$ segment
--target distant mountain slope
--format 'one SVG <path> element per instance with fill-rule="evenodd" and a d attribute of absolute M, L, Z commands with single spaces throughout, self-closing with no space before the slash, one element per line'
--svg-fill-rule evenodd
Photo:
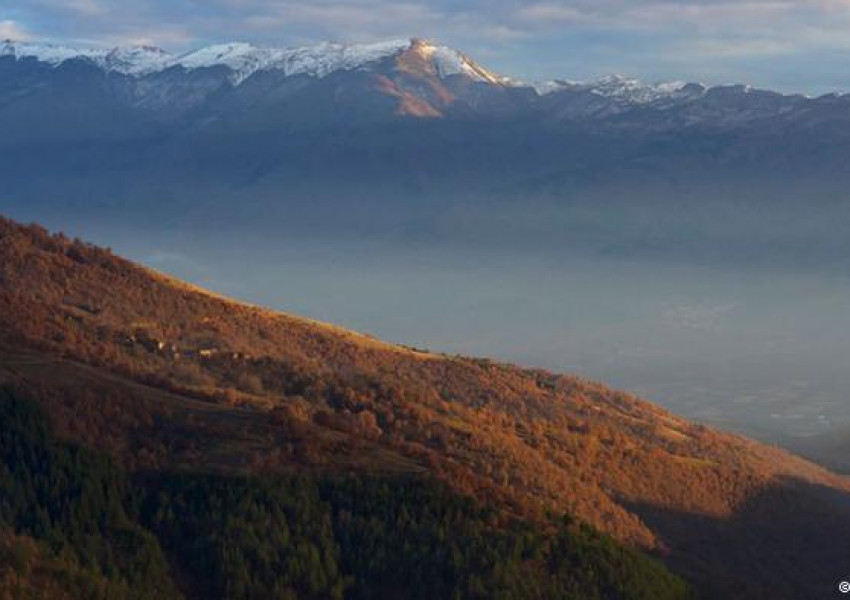
<path fill-rule="evenodd" d="M 422 40 L 400 40 L 364 46 L 327 45 L 279 50 L 228 43 L 177 56 L 151 48 L 84 50 L 7 42 L 0 51 L 0 212 L 25 219 L 74 219 L 155 230 L 164 222 L 182 227 L 258 230 L 319 238 L 394 236 L 560 251 L 733 261 L 756 260 L 834 262 L 850 245 L 842 224 L 850 211 L 843 193 L 850 181 L 845 166 L 850 155 L 850 96 L 834 94 L 810 99 L 737 85 L 712 87 L 694 83 L 647 85 L 620 76 L 583 83 L 559 81 L 536 86 L 497 75 L 457 50 Z"/>
<path fill-rule="evenodd" d="M 257 47 L 246 43 L 224 43 L 201 48 L 181 54 L 173 54 L 158 48 L 145 46 L 90 49 L 51 44 L 7 41 L 0 45 L 0 58 L 23 67 L 40 65 L 55 69 L 75 63 L 93 67 L 108 75 L 123 76 L 139 81 L 138 89 L 155 86 L 162 76 L 191 76 L 199 71 L 218 72 L 236 89 L 253 78 L 274 74 L 278 80 L 300 76 L 318 80 L 343 71 L 375 73 L 385 75 L 398 71 L 421 75 L 426 73 L 444 81 L 457 78 L 498 87 L 523 88 L 535 93 L 525 97 L 568 97 L 574 94 L 592 95 L 610 101 L 608 115 L 639 106 L 666 108 L 698 101 L 713 94 L 733 96 L 746 103 L 745 97 L 767 109 L 766 98 L 788 109 L 805 101 L 802 95 L 786 95 L 739 85 L 710 87 L 697 83 L 671 82 L 647 85 L 631 78 L 615 75 L 588 82 L 577 82 L 558 79 L 533 84 L 499 75 L 485 68 L 466 55 L 452 48 L 425 40 L 415 38 L 408 40 L 391 40 L 369 44 L 353 44 L 323 43 L 311 46 L 286 48 Z"/>
<path fill-rule="evenodd" d="M 643 120 L 652 114 L 677 114 L 681 118 L 668 122 L 667 129 L 682 127 L 733 128 L 749 122 L 783 115 L 801 118 L 830 104 L 850 102 L 847 97 L 836 93 L 816 98 L 756 89 L 743 85 L 707 86 L 699 83 L 675 82 L 648 84 L 616 74 L 585 83 L 556 79 L 540 83 L 530 83 L 496 74 L 461 52 L 437 43 L 417 38 L 365 44 L 323 43 L 306 47 L 270 48 L 243 43 L 218 44 L 179 54 L 145 46 L 87 49 L 44 43 L 5 42 L 0 45 L 0 62 L 4 79 L 0 90 L 16 92 L 15 102 L 27 102 L 36 90 L 24 84 L 34 76 L 42 81 L 62 78 L 65 73 L 83 69 L 99 75 L 105 85 L 101 91 L 118 103 L 166 121 L 182 115 L 194 121 L 213 110 L 218 118 L 233 116 L 221 109 L 253 109 L 258 105 L 278 105 L 295 91 L 307 91 L 315 99 L 330 90 L 320 82 L 329 78 L 336 81 L 330 88 L 339 94 L 349 83 L 361 80 L 377 95 L 396 99 L 395 110 L 383 114 L 428 117 L 453 115 L 467 117 L 541 115 L 553 121 L 595 120 L 604 121 L 623 115 Z M 365 95 L 358 100 L 348 97 L 347 102 L 363 104 L 376 101 Z M 404 101 L 427 107 L 431 110 L 418 112 Z M 224 96 L 240 101 L 221 104 Z M 324 114 L 324 122 L 334 117 Z M 202 109 L 192 115 L 189 109 Z"/>
<path fill-rule="evenodd" d="M 580 379 L 468 358 L 444 356 L 392 345 L 334 327 L 222 299 L 121 259 L 104 250 L 5 220 L 0 223 L 0 380 L 13 382 L 39 397 L 62 434 L 111 451 L 132 469 L 191 467 L 231 471 L 431 473 L 461 493 L 473 494 L 510 513 L 541 520 L 547 512 L 569 512 L 625 542 L 659 553 L 679 572 L 694 580 L 709 597 L 766 597 L 807 597 L 828 592 L 844 567 L 843 541 L 850 533 L 850 483 L 784 451 L 687 422 L 637 398 Z"/>
<path fill-rule="evenodd" d="M 37 73 L 38 77 L 50 79 L 69 69 L 82 69 L 98 75 L 103 83 L 100 92 L 113 101 L 161 121 L 185 115 L 191 110 L 214 111 L 220 116 L 222 110 L 242 110 L 233 101 L 265 105 L 277 104 L 293 93 L 312 86 L 316 91 L 312 98 L 322 95 L 322 79 L 335 78 L 334 89 L 338 92 L 348 84 L 360 80 L 359 93 L 366 94 L 363 98 L 348 97 L 344 104 L 363 105 L 380 96 L 396 100 L 395 110 L 382 115 L 441 116 L 444 108 L 457 101 L 471 100 L 464 95 L 470 85 L 482 84 L 481 89 L 495 94 L 499 88 L 509 87 L 509 81 L 492 73 L 454 49 L 417 39 L 358 45 L 324 44 L 308 47 L 286 49 L 262 48 L 242 43 L 221 44 L 174 56 L 156 48 L 116 48 L 109 50 L 77 50 L 63 46 L 7 42 L 0 46 L 0 58 L 5 68 L 5 84 L 23 95 L 24 103 L 32 90 L 18 77 Z M 230 95 L 230 102 L 222 102 L 222 97 Z"/>

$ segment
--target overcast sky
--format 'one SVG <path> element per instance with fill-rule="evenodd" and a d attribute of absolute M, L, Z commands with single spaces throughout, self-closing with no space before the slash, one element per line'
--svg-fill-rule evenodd
<path fill-rule="evenodd" d="M 431 38 L 461 49 L 492 69 L 511 76 L 528 79 L 564 78 L 585 79 L 611 73 L 631 74 L 649 81 L 686 79 L 710 83 L 741 82 L 784 90 L 814 93 L 850 89 L 850 0 L 553 0 L 549 1 L 481 0 L 392 1 L 379 0 L 0 0 L 0 38 L 41 40 L 90 45 L 145 43 L 176 51 L 214 42 L 247 41 L 259 44 L 289 46 L 325 40 L 360 41 L 413 36 Z"/>

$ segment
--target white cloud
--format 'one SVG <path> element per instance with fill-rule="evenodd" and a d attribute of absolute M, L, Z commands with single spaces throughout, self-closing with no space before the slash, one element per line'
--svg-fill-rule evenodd
<path fill-rule="evenodd" d="M 32 37 L 26 30 L 13 20 L 2 20 L 0 23 L 0 40 L 4 40 L 9 39 L 17 41 L 24 41 L 28 40 Z"/>
<path fill-rule="evenodd" d="M 135 45 L 158 46 L 165 48 L 180 48 L 192 44 L 197 39 L 191 31 L 177 26 L 161 26 L 159 27 L 145 27 L 134 30 L 130 29 L 94 40 L 89 40 L 90 42 L 108 46 L 123 45 Z"/>
<path fill-rule="evenodd" d="M 108 13 L 108 8 L 98 0 L 64 0 L 63 5 L 65 9 L 79 14 L 83 16 L 90 17 L 104 15 Z"/>
<path fill-rule="evenodd" d="M 561 26 L 566 22 L 624 28 L 648 26 L 658 28 L 674 25 L 682 25 L 697 28 L 709 26 L 735 30 L 750 27 L 761 29 L 772 27 L 778 22 L 785 23 L 792 18 L 797 25 L 815 24 L 828 28 L 836 26 L 834 19 L 850 19 L 850 0 L 608 0 L 548 0 L 550 1 L 526 3 L 516 7 L 510 16 L 515 20 L 539 26 Z"/>
<path fill-rule="evenodd" d="M 522 22 L 541 24 L 561 24 L 565 22 L 577 23 L 588 20 L 592 15 L 591 13 L 576 7 L 562 4 L 548 3 L 538 3 L 521 7 L 514 15 Z"/>

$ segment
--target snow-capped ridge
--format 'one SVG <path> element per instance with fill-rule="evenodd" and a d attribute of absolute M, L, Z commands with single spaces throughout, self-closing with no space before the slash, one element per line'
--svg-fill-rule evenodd
<path fill-rule="evenodd" d="M 638 105 L 697 99 L 714 90 L 738 89 L 747 94 L 759 91 L 749 86 L 714 86 L 676 81 L 647 84 L 637 79 L 621 75 L 611 75 L 589 81 L 576 81 L 557 79 L 536 83 L 529 83 L 498 75 L 476 63 L 472 58 L 450 47 L 424 39 L 414 38 L 361 44 L 349 44 L 325 42 L 309 46 L 285 48 L 261 47 L 242 42 L 216 44 L 176 55 L 152 46 L 121 46 L 113 48 L 75 48 L 67 45 L 6 40 L 0 43 L 0 58 L 11 56 L 18 60 L 33 59 L 56 67 L 70 60 L 85 60 L 106 71 L 134 77 L 142 77 L 175 68 L 191 71 L 207 68 L 226 68 L 231 83 L 239 85 L 256 73 L 264 71 L 282 72 L 285 76 L 304 75 L 321 78 L 338 71 L 368 69 L 380 61 L 412 52 L 429 63 L 439 78 L 462 75 L 474 81 L 511 87 L 533 88 L 540 97 L 564 91 L 585 92 L 608 98 L 622 105 Z"/>
<path fill-rule="evenodd" d="M 316 77 L 323 77 L 335 71 L 361 68 L 376 61 L 398 54 L 411 46 L 411 40 L 395 40 L 366 44 L 344 44 L 327 42 L 311 46 L 291 48 L 264 48 L 241 42 L 213 45 L 177 55 L 152 47 L 118 47 L 110 49 L 82 49 L 61 45 L 15 42 L 8 40 L 0 46 L 0 56 L 12 56 L 18 59 L 32 58 L 55 67 L 69 60 L 78 59 L 88 60 L 107 71 L 134 76 L 142 76 L 176 67 L 192 70 L 204 68 L 225 67 L 232 71 L 231 80 L 237 85 L 258 71 L 273 70 L 281 71 L 286 75 L 305 74 Z"/>
<path fill-rule="evenodd" d="M 210 46 L 181 55 L 173 61 L 173 66 L 180 66 L 188 70 L 220 66 L 227 67 L 233 71 L 232 79 L 237 85 L 258 71 L 278 70 L 288 76 L 304 74 L 316 77 L 323 77 L 335 71 L 361 68 L 368 64 L 399 53 L 410 47 L 411 40 L 392 40 L 386 42 L 350 45 L 326 42 L 312 46 L 292 48 L 264 48 L 245 43 L 230 43 Z"/>
<path fill-rule="evenodd" d="M 680 98 L 684 96 L 698 96 L 704 94 L 709 88 L 701 84 L 678 81 L 663 82 L 652 84 L 646 84 L 635 78 L 616 74 L 589 81 L 550 80 L 531 85 L 542 96 L 567 90 L 572 91 L 583 91 L 633 104 L 641 104 L 650 103 L 669 98 Z"/>
<path fill-rule="evenodd" d="M 416 38 L 363 44 L 347 44 L 326 42 L 310 46 L 287 48 L 261 47 L 242 42 L 217 44 L 175 55 L 158 48 L 146 46 L 105 49 L 80 49 L 62 45 L 13 42 L 9 40 L 0 46 L 0 56 L 13 56 L 19 59 L 31 58 L 56 66 L 73 59 L 88 60 L 107 71 L 138 77 L 176 67 L 190 71 L 205 68 L 225 67 L 231 71 L 230 81 L 238 85 L 259 71 L 280 71 L 286 76 L 303 74 L 320 78 L 337 71 L 366 68 L 375 62 L 401 54 L 409 50 L 416 52 L 431 63 L 438 76 L 464 75 L 476 81 L 508 85 L 511 81 L 486 69 L 464 54 L 447 46 Z"/>
<path fill-rule="evenodd" d="M 621 75 L 610 75 L 595 80 L 587 81 L 572 81 L 557 79 L 532 84 L 538 95 L 544 96 L 565 91 L 586 92 L 610 99 L 622 105 L 664 104 L 666 101 L 685 102 L 698 99 L 713 93 L 739 93 L 747 95 L 764 94 L 771 94 L 788 98 L 803 97 L 801 94 L 774 92 L 757 88 L 747 84 L 725 84 L 710 86 L 700 82 L 671 81 L 647 84 L 637 79 Z"/>
<path fill-rule="evenodd" d="M 12 56 L 19 60 L 30 58 L 56 66 L 68 60 L 75 59 L 86 59 L 94 61 L 102 59 L 109 51 L 100 49 L 80 49 L 62 45 L 19 42 L 7 39 L 0 46 L 0 56 Z"/>
<path fill-rule="evenodd" d="M 18 60 L 33 59 L 56 67 L 69 60 L 87 60 L 107 71 L 114 71 L 137 76 L 167 68 L 172 58 L 170 54 L 159 48 L 148 46 L 139 46 L 117 47 L 109 49 L 93 48 L 83 49 L 54 44 L 29 43 L 6 40 L 0 46 L 0 56 L 13 56 Z"/>

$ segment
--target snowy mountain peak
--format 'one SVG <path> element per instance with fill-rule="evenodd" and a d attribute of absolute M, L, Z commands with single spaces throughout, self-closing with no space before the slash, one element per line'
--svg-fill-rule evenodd
<path fill-rule="evenodd" d="M 473 80 L 496 84 L 502 84 L 507 82 L 506 78 L 497 75 L 479 65 L 469 57 L 447 46 L 439 45 L 423 39 L 415 38 L 410 41 L 410 50 L 418 54 L 423 58 L 431 63 L 439 76 L 444 77 L 460 74 L 465 75 Z"/>
<path fill-rule="evenodd" d="M 169 66 L 172 56 L 167 52 L 157 47 L 145 46 L 135 47 L 116 47 L 109 51 L 98 63 L 107 70 L 120 72 L 126 74 L 139 76 L 165 69 Z"/>

